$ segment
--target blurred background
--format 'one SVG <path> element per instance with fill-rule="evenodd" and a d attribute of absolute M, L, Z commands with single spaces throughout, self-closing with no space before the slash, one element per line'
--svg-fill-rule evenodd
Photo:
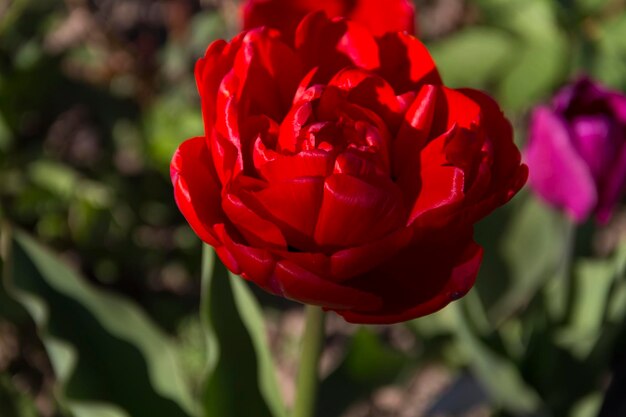
<path fill-rule="evenodd" d="M 302 306 L 261 293 L 238 282 L 213 282 L 213 302 L 201 309 L 200 244 L 175 206 L 169 176 L 169 160 L 180 141 L 204 132 L 192 67 L 212 40 L 234 36 L 240 26 L 238 2 L 230 0 L 0 0 L 0 249 L 4 283 L 0 288 L 0 417 L 173 417 L 182 416 L 255 417 L 278 416 L 276 395 L 269 393 L 267 379 L 275 365 L 278 394 L 288 406 L 293 400 L 299 338 L 303 327 Z M 318 415 L 322 417 L 519 416 L 626 417 L 626 213 L 623 204 L 609 225 L 586 224 L 573 233 L 571 225 L 525 192 L 478 226 L 478 241 L 486 247 L 486 258 L 476 287 L 465 299 L 432 316 L 395 326 L 352 326 L 329 314 Z M 610 87 L 626 91 L 626 0 L 420 0 L 415 2 L 420 32 L 448 85 L 485 89 L 498 99 L 515 126 L 518 143 L 523 144 L 529 110 L 577 74 L 588 73 Z M 240 306 L 251 290 L 258 302 Z M 227 274 L 217 265 L 215 276 Z"/>

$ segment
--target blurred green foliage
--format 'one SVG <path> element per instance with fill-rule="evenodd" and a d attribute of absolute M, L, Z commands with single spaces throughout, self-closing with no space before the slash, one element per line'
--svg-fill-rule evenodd
<path fill-rule="evenodd" d="M 298 333 L 282 320 L 299 307 L 258 292 L 239 279 L 228 279 L 225 269 L 206 250 L 201 274 L 201 246 L 174 206 L 168 172 L 170 156 L 183 139 L 204 134 L 192 65 L 212 40 L 237 32 L 231 1 L 156 0 L 17 0 L 0 2 L 0 269 L 0 416 L 14 417 L 265 416 L 284 417 L 289 394 L 283 386 L 298 343 L 286 337 L 267 345 L 268 335 Z M 618 416 L 626 386 L 626 242 L 619 226 L 573 225 L 525 193 L 479 225 L 476 236 L 487 254 L 475 289 L 465 298 L 434 315 L 391 328 L 340 326 L 329 332 L 330 359 L 320 391 L 319 416 L 386 415 L 377 399 L 383 387 L 413 396 L 413 388 L 433 363 L 441 365 L 447 381 L 418 415 L 460 415 L 482 406 L 489 415 L 575 417 Z M 485 89 L 498 99 L 516 127 L 518 142 L 523 142 L 527 111 L 576 74 L 586 72 L 613 87 L 626 91 L 626 2 L 619 0 L 418 0 L 421 32 L 447 84 Z"/>

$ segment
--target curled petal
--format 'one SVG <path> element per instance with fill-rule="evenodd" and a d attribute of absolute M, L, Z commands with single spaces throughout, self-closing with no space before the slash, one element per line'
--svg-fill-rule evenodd
<path fill-rule="evenodd" d="M 278 262 L 274 275 L 274 278 L 279 285 L 285 297 L 309 304 L 319 305 L 325 308 L 338 309 L 354 309 L 366 311 L 377 310 L 382 304 L 381 298 L 374 294 L 357 289 L 345 286 L 326 280 L 290 261 L 284 260 Z"/>
<path fill-rule="evenodd" d="M 270 252 L 264 249 L 255 248 L 235 241 L 226 230 L 225 225 L 217 225 L 216 231 L 224 244 L 217 252 L 220 257 L 225 264 L 233 273 L 240 274 L 246 279 L 251 281 L 268 291 L 277 295 L 282 295 L 281 290 L 272 279 L 276 261 Z"/>
<path fill-rule="evenodd" d="M 407 31 L 412 34 L 415 32 L 415 13 L 411 2 L 407 0 L 389 0 L 382 2 L 378 0 L 248 0 L 243 10 L 244 29 L 249 29 L 254 27 L 267 26 L 280 30 L 285 40 L 289 42 L 293 39 L 298 23 L 307 13 L 318 10 L 323 10 L 329 17 L 345 16 L 366 26 L 374 35 L 378 36 L 388 32 Z"/>
<path fill-rule="evenodd" d="M 412 2 L 403 0 L 384 1 L 376 0 L 361 0 L 356 2 L 355 6 L 351 11 L 349 17 L 365 26 L 376 36 L 381 36 L 388 32 L 407 32 L 412 35 L 415 33 L 415 17 L 414 8 Z"/>
<path fill-rule="evenodd" d="M 283 235 L 278 227 L 260 216 L 254 211 L 249 208 L 238 196 L 227 192 L 222 198 L 222 206 L 224 211 L 232 223 L 236 226 L 238 230 L 246 239 L 249 244 L 258 247 L 269 247 L 286 248 L 287 244 Z"/>
<path fill-rule="evenodd" d="M 311 150 L 309 151 L 303 151 L 294 155 L 286 155 L 275 153 L 272 159 L 259 166 L 258 170 L 262 178 L 270 182 L 287 180 L 302 177 L 326 177 L 332 172 L 333 160 L 332 155 L 322 150 Z"/>
<path fill-rule="evenodd" d="M 392 145 L 393 164 L 392 171 L 398 185 L 404 192 L 408 202 L 413 202 L 420 187 L 420 168 L 421 164 L 420 157 L 422 148 L 426 145 L 434 118 L 437 98 L 440 93 L 440 88 L 436 86 L 424 86 L 420 90 L 407 112 L 396 139 Z"/>
<path fill-rule="evenodd" d="M 349 310 L 334 310 L 347 321 L 353 323 L 386 324 L 409 320 L 435 312 L 467 293 L 473 285 L 482 261 L 482 248 L 472 241 L 468 241 L 459 237 L 460 241 L 456 245 L 451 242 L 430 243 L 425 246 L 423 241 L 416 247 L 408 247 L 380 267 L 361 277 L 345 283 L 359 289 L 380 295 L 385 302 L 381 309 L 367 312 L 361 312 L 355 309 Z"/>
<path fill-rule="evenodd" d="M 407 245 L 413 237 L 413 228 L 402 228 L 383 238 L 361 246 L 346 249 L 336 252 L 331 256 L 330 263 L 330 275 L 334 281 L 341 282 L 355 277 L 368 271 L 386 261 Z"/>
<path fill-rule="evenodd" d="M 480 106 L 479 124 L 484 129 L 483 158 L 481 162 L 476 161 L 473 165 L 478 166 L 478 171 L 474 173 L 472 188 L 466 191 L 467 198 L 473 205 L 466 207 L 465 213 L 468 221 L 474 222 L 480 220 L 494 209 L 508 202 L 526 183 L 528 176 L 528 167 L 521 163 L 521 154 L 513 140 L 513 128 L 495 101 L 480 91 L 469 89 L 459 89 L 458 92 L 466 96 Z M 489 186 L 484 185 L 484 181 L 489 181 Z"/>
<path fill-rule="evenodd" d="M 307 14 L 298 27 L 295 42 L 296 50 L 307 70 L 318 67 L 314 79 L 316 83 L 327 83 L 333 76 L 343 68 L 353 66 L 373 70 L 379 67 L 378 46 L 371 34 L 367 29 L 353 22 L 340 18 L 328 19 L 323 12 Z"/>
<path fill-rule="evenodd" d="M 334 174 L 327 178 L 324 187 L 324 194 L 314 238 L 317 244 L 321 246 L 338 247 L 347 247 L 360 245 L 365 242 L 375 240 L 403 225 L 406 216 L 401 194 L 398 189 L 390 185 L 386 187 L 367 183 L 357 178 L 343 174 Z"/>
<path fill-rule="evenodd" d="M 397 95 L 418 89 L 422 86 L 427 84 L 438 85 L 442 84 L 440 77 L 435 64 L 426 47 L 416 38 L 410 35 L 402 33 L 388 33 L 377 39 L 380 65 L 376 71 L 392 85 Z"/>
<path fill-rule="evenodd" d="M 278 33 L 262 28 L 251 30 L 244 35 L 241 46 L 234 61 L 234 70 L 239 80 L 239 84 L 236 93 L 239 100 L 245 102 L 248 112 L 252 114 L 264 114 L 278 121 L 282 119 L 289 109 L 295 93 L 304 74 L 301 62 L 293 50 L 281 41 Z M 289 65 L 283 64 L 289 61 Z"/>
<path fill-rule="evenodd" d="M 216 223 L 223 222 L 225 217 L 220 206 L 220 191 L 215 173 L 211 170 L 210 156 L 203 137 L 196 137 L 183 142 L 174 155 L 170 168 L 171 179 L 174 186 L 176 203 L 195 233 L 204 241 L 212 245 L 220 244 L 212 228 Z"/>
<path fill-rule="evenodd" d="M 222 40 L 218 40 L 214 42 L 208 47 L 204 57 L 199 59 L 196 63 L 195 70 L 195 77 L 198 90 L 202 103 L 202 109 L 205 131 L 205 135 L 209 137 L 215 121 L 216 114 L 216 95 L 223 78 L 231 69 L 237 52 L 240 46 L 243 35 L 239 35 L 229 43 Z"/>
<path fill-rule="evenodd" d="M 329 83 L 329 86 L 336 86 L 341 90 L 346 92 L 348 100 L 375 112 L 383 118 L 389 127 L 395 131 L 402 117 L 401 106 L 392 87 L 381 77 L 371 72 L 356 68 L 345 68 L 333 77 Z"/>
<path fill-rule="evenodd" d="M 257 213 L 262 213 L 263 217 L 269 220 L 280 228 L 290 244 L 300 250 L 306 250 L 311 249 L 313 245 L 311 239 L 317 223 L 318 214 L 322 201 L 324 186 L 324 177 L 298 177 L 295 178 L 272 182 L 260 190 L 243 194 L 249 204 L 254 206 Z"/>

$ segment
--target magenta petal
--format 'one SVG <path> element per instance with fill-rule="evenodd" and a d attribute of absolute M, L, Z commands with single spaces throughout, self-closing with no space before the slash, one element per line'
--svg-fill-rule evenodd
<path fill-rule="evenodd" d="M 608 172 L 607 179 L 601 194 L 600 193 L 597 211 L 597 217 L 599 221 L 605 223 L 609 221 L 616 203 L 617 203 L 626 190 L 626 143 L 624 143 L 621 149 L 618 153 L 614 161 L 613 168 Z"/>
<path fill-rule="evenodd" d="M 612 132 L 612 122 L 607 115 L 582 115 L 575 118 L 571 121 L 572 137 L 576 148 L 578 152 L 589 167 L 596 180 L 601 179 L 608 165 L 615 156 L 615 142 L 613 137 L 617 132 Z"/>
<path fill-rule="evenodd" d="M 573 146 L 571 140 L 564 124 L 552 111 L 545 107 L 538 107 L 533 113 L 531 123 L 528 145 L 525 152 L 525 158 L 530 170 L 529 184 L 541 196 L 552 204 L 562 208 L 578 222 L 583 222 L 594 208 L 597 200 L 597 191 L 590 171 Z"/>

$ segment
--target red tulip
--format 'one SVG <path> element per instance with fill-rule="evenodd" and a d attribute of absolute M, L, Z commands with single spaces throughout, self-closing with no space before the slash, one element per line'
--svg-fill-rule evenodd
<path fill-rule="evenodd" d="M 170 170 L 178 206 L 199 238 L 212 245 L 227 268 L 275 294 L 335 311 L 349 321 L 364 323 L 393 323 L 432 313 L 465 294 L 472 287 L 481 262 L 482 248 L 473 241 L 473 224 L 507 201 L 523 186 L 528 172 L 512 139 L 512 129 L 495 102 L 479 91 L 447 89 L 442 83 L 434 63 L 420 40 L 404 33 L 389 33 L 377 39 L 362 25 L 341 18 L 329 19 L 322 13 L 309 14 L 298 27 L 294 44 L 286 44 L 279 33 L 264 27 L 244 32 L 229 42 L 215 41 L 195 67 L 205 126 L 205 136 L 184 141 L 174 156 Z"/>
<path fill-rule="evenodd" d="M 251 29 L 263 26 L 280 30 L 289 41 L 293 40 L 298 24 L 308 13 L 316 11 L 324 11 L 329 17 L 346 17 L 367 27 L 373 35 L 380 36 L 387 32 L 394 32 L 405 31 L 412 35 L 415 34 L 415 14 L 412 2 L 407 0 L 257 0 L 248 0 L 244 5 L 243 13 L 244 29 Z"/>

